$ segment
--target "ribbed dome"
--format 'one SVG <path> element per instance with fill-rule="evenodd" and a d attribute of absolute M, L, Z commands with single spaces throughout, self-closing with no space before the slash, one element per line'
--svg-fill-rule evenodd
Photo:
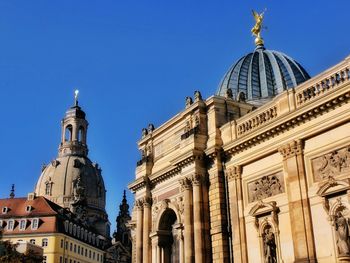
<path fill-rule="evenodd" d="M 300 84 L 310 78 L 309 74 L 305 70 L 302 66 L 293 59 L 286 55 L 280 52 L 270 50 L 266 50 L 263 46 L 258 46 L 253 52 L 248 54 L 240 59 L 230 68 L 223 78 L 220 84 L 216 95 L 225 96 L 229 87 L 232 91 L 233 97 L 237 99 L 237 95 L 242 92 L 244 93 L 245 97 L 248 101 L 254 101 L 268 98 L 276 95 L 287 89 L 292 88 Z"/>

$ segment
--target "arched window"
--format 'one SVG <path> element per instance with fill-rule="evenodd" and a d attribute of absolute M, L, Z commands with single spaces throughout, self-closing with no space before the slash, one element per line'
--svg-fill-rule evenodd
<path fill-rule="evenodd" d="M 78 132 L 78 140 L 79 142 L 83 142 L 84 140 L 84 128 L 81 126 L 80 125 Z"/>
<path fill-rule="evenodd" d="M 65 141 L 72 141 L 72 125 L 67 125 L 65 129 Z"/>

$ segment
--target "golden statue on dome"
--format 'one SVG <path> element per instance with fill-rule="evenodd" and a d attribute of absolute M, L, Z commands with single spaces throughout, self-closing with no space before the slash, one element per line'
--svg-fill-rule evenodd
<path fill-rule="evenodd" d="M 257 46 L 261 45 L 265 44 L 264 43 L 263 39 L 262 39 L 260 34 L 262 29 L 262 25 L 265 11 L 266 11 L 266 7 L 265 10 L 260 14 L 253 10 L 252 9 L 253 16 L 256 22 L 254 26 L 251 30 L 252 33 L 255 37 L 256 35 L 255 42 L 255 43 Z"/>

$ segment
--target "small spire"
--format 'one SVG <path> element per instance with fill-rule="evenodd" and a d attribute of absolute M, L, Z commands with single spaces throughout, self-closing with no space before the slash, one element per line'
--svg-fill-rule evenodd
<path fill-rule="evenodd" d="M 10 198 L 14 198 L 15 196 L 15 186 L 16 185 L 12 184 L 10 195 Z"/>
<path fill-rule="evenodd" d="M 76 89 L 74 93 L 75 94 L 74 99 L 74 105 L 77 106 L 78 106 L 78 98 L 79 90 Z"/>
<path fill-rule="evenodd" d="M 123 195 L 123 200 L 126 200 L 126 190 L 124 190 Z"/>

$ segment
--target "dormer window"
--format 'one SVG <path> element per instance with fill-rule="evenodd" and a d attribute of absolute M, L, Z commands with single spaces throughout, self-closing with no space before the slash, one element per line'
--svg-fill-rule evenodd
<path fill-rule="evenodd" d="M 4 214 L 8 213 L 9 209 L 8 207 L 3 207 L 2 210 L 2 214 Z"/>
<path fill-rule="evenodd" d="M 36 230 L 38 227 L 39 223 L 39 219 L 37 218 L 33 218 L 35 219 L 32 219 L 31 225 L 31 229 L 34 230 Z"/>
<path fill-rule="evenodd" d="M 26 212 L 28 213 L 32 211 L 33 209 L 34 208 L 30 205 L 26 206 Z"/>
<path fill-rule="evenodd" d="M 52 186 L 53 182 L 49 181 L 48 181 L 46 182 L 45 183 L 45 195 L 47 195 L 51 196 L 52 194 Z"/>
<path fill-rule="evenodd" d="M 26 229 L 26 225 L 27 221 L 26 219 L 21 219 L 19 225 L 19 230 L 23 230 L 22 231 Z"/>
<path fill-rule="evenodd" d="M 14 222 L 15 224 L 14 220 L 8 220 L 7 225 L 7 230 L 12 231 L 13 231 L 14 227 Z"/>

